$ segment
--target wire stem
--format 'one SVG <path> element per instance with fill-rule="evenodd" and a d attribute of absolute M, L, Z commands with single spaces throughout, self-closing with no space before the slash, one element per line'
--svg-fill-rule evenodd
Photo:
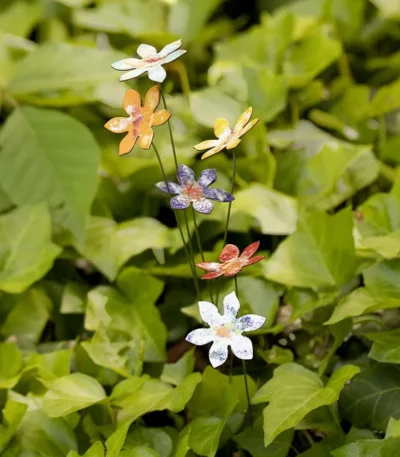
<path fill-rule="evenodd" d="M 228 209 L 225 227 L 223 242 L 223 247 L 225 247 L 227 240 L 229 225 L 231 212 L 232 202 L 231 200 L 228 204 Z M 236 170 L 236 156 L 235 149 L 233 149 L 232 154 L 233 152 L 232 163 L 232 174 L 231 191 L 231 195 L 233 195 L 234 191 L 235 182 Z M 220 284 L 218 284 L 217 291 L 216 299 L 216 303 L 214 303 L 218 306 L 219 297 L 220 289 Z"/>
<path fill-rule="evenodd" d="M 250 401 L 250 397 L 247 378 L 247 374 L 245 360 L 242 359 L 242 366 L 243 370 L 246 393 L 246 394 L 248 406 L 249 418 L 251 427 L 253 427 L 253 417 L 251 405 Z M 235 288 L 235 292 L 238 299 L 239 299 L 239 290 L 238 286 L 237 275 L 235 275 L 234 278 Z"/>
<path fill-rule="evenodd" d="M 172 148 L 175 165 L 177 173 L 178 173 L 178 164 L 176 151 L 175 144 L 173 136 L 172 129 L 170 121 L 170 119 L 169 118 L 167 122 L 168 124 L 169 134 Z M 168 108 L 166 102 L 165 95 L 164 97 L 164 92 L 160 86 L 160 89 L 161 95 L 163 102 L 164 107 L 168 112 Z M 179 176 L 178 174 L 178 178 L 179 180 Z"/>
<path fill-rule="evenodd" d="M 191 270 L 198 298 L 200 300 L 200 290 L 197 277 L 189 252 L 181 226 L 180 222 L 180 218 L 176 210 L 173 210 L 175 217 L 178 229 L 183 243 L 183 245 Z M 163 178 L 167 186 L 168 191 L 171 197 L 173 195 L 170 190 L 168 183 L 167 177 L 158 150 L 153 141 L 152 146 L 153 148 L 159 163 Z M 190 243 L 190 237 L 189 240 Z"/>
<path fill-rule="evenodd" d="M 196 214 L 196 212 L 192 206 L 193 221 L 199 250 L 203 262 L 205 262 L 204 252 L 202 246 L 201 240 L 197 223 Z M 207 285 L 209 292 L 211 302 L 213 303 L 213 298 L 211 285 L 210 281 L 207 280 Z"/>

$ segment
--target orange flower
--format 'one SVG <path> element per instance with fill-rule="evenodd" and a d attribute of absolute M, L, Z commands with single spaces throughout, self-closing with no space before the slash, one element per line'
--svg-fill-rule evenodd
<path fill-rule="evenodd" d="M 160 90 L 158 84 L 149 89 L 146 95 L 144 106 L 142 107 L 140 94 L 136 90 L 128 89 L 125 95 L 124 102 L 124 109 L 130 117 L 116 117 L 110 120 L 105 124 L 105 128 L 115 133 L 121 133 L 128 132 L 121 142 L 119 148 L 119 155 L 125 154 L 131 151 L 139 137 L 139 146 L 144 149 L 149 149 L 152 142 L 154 133 L 152 127 L 164 124 L 169 118 L 172 115 L 164 109 L 159 110 L 155 112 L 160 100 Z"/>
<path fill-rule="evenodd" d="M 240 115 L 233 129 L 231 129 L 227 120 L 222 118 L 219 118 L 215 121 L 214 130 L 217 140 L 206 140 L 194 146 L 195 149 L 200 150 L 210 149 L 200 158 L 204 159 L 216 154 L 225 148 L 228 149 L 234 149 L 241 141 L 241 137 L 249 131 L 260 119 L 257 118 L 249 122 L 252 114 L 252 107 L 250 107 Z"/>
<path fill-rule="evenodd" d="M 196 264 L 197 267 L 210 272 L 204 275 L 201 279 L 213 279 L 222 276 L 234 276 L 240 272 L 245 267 L 261 261 L 265 256 L 258 256 L 251 258 L 258 249 L 260 242 L 258 241 L 247 246 L 239 257 L 240 252 L 237 246 L 230 244 L 226 245 L 219 256 L 222 263 L 214 262 L 201 262 Z"/>

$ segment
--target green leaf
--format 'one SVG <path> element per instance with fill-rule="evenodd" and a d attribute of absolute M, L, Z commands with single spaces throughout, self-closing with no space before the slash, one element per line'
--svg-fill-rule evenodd
<path fill-rule="evenodd" d="M 110 3 L 105 3 L 100 5 L 96 8 L 78 9 L 74 12 L 73 20 L 76 25 L 83 28 L 103 32 L 124 33 L 132 37 L 136 37 L 151 36 L 163 33 L 165 26 L 164 14 L 160 4 L 153 0 L 143 2 L 139 0 L 117 0 Z"/>
<path fill-rule="evenodd" d="M 305 85 L 323 70 L 335 61 L 339 57 L 342 52 L 340 42 L 328 37 L 322 27 L 316 27 L 301 41 L 292 45 L 286 52 L 283 64 L 283 72 L 291 87 L 300 87 Z"/>
<path fill-rule="evenodd" d="M 12 293 L 18 293 L 22 292 L 39 279 L 50 269 L 56 256 L 60 253 L 60 249 L 51 242 L 51 221 L 47 209 L 43 204 L 35 206 L 24 206 L 0 217 L 1 246 L 0 251 L 0 290 Z"/>
<path fill-rule="evenodd" d="M 14 400 L 8 400 L 2 412 L 3 415 L 4 425 L 0 424 L 0 448 L 9 442 L 15 433 L 27 409 L 27 405 L 13 401 Z"/>
<path fill-rule="evenodd" d="M 43 13 L 39 4 L 34 0 L 28 3 L 24 1 L 14 1 L 6 10 L 1 12 L 0 21 L 0 31 L 23 37 L 27 37 L 30 33 L 36 24 L 40 20 Z"/>
<path fill-rule="evenodd" d="M 81 456 L 84 457 L 104 457 L 104 448 L 101 442 L 97 441 Z M 78 453 L 74 451 L 70 451 L 67 456 L 68 457 L 81 457 Z"/>
<path fill-rule="evenodd" d="M 373 359 L 383 363 L 400 363 L 400 330 L 396 328 L 396 330 L 368 333 L 365 336 L 370 340 L 374 342 L 368 356 Z"/>
<path fill-rule="evenodd" d="M 330 405 L 338 400 L 340 392 L 346 383 L 359 371 L 358 367 L 349 365 L 340 368 L 334 372 L 325 387 L 318 375 L 299 365 L 291 363 L 282 365 L 275 369 L 273 378 L 260 389 L 253 398 L 252 402 L 256 404 L 269 401 L 269 405 L 264 410 L 264 434 L 265 446 L 269 445 L 282 432 L 296 426 L 308 413 L 322 406 Z"/>
<path fill-rule="evenodd" d="M 106 442 L 107 453 L 107 457 L 118 457 L 126 438 L 127 433 L 131 424 L 131 421 L 129 421 L 121 425 L 120 425 L 114 433 L 110 435 Z"/>
<path fill-rule="evenodd" d="M 102 386 L 94 379 L 81 373 L 74 373 L 49 382 L 44 382 L 48 390 L 44 397 L 44 402 L 43 406 L 45 413 L 52 417 L 59 417 L 86 408 L 103 400 L 106 398 L 106 394 Z"/>
<path fill-rule="evenodd" d="M 123 342 L 112 342 L 108 336 L 104 327 L 100 325 L 91 341 L 87 341 L 80 343 L 94 363 L 103 367 L 109 368 L 113 370 L 117 373 L 125 377 L 129 376 L 126 366 L 129 357 L 118 354 L 128 345 Z"/>
<path fill-rule="evenodd" d="M 173 452 L 174 444 L 171 437 L 167 432 L 167 429 L 154 428 L 138 426 L 134 426 L 129 434 L 124 447 L 127 452 L 132 448 L 136 448 L 140 446 L 147 446 L 155 451 L 161 457 L 173 457 Z"/>
<path fill-rule="evenodd" d="M 375 264 L 363 271 L 364 282 L 368 291 L 380 304 L 381 308 L 391 308 L 398 307 L 400 303 L 400 260 L 394 259 Z"/>
<path fill-rule="evenodd" d="M 362 456 L 371 457 L 394 457 L 397 455 L 400 444 L 400 439 L 393 439 L 392 438 L 385 440 L 363 440 L 348 444 L 338 449 L 331 452 L 332 457 L 353 457 L 357 456 L 364 457 Z"/>
<path fill-rule="evenodd" d="M 142 378 L 131 378 L 118 384 L 113 391 L 111 398 L 112 403 L 121 408 L 118 414 L 119 421 L 134 421 L 143 415 L 153 411 L 161 411 L 165 409 L 175 412 L 180 412 L 192 396 L 194 391 L 201 380 L 201 375 L 198 373 L 193 373 L 184 379 L 178 387 L 174 388 L 168 384 L 156 379 L 151 379 L 146 376 Z"/>
<path fill-rule="evenodd" d="M 235 195 L 235 203 L 232 207 L 232 215 L 233 217 L 239 213 L 244 213 L 249 215 L 257 222 L 252 224 L 264 234 L 271 234 L 280 235 L 293 233 L 296 229 L 297 213 L 297 202 L 292 198 L 260 184 L 252 184 L 247 189 L 239 191 Z"/>
<path fill-rule="evenodd" d="M 341 321 L 350 317 L 360 316 L 361 315 L 372 311 L 380 306 L 376 299 L 370 294 L 368 290 L 363 287 L 360 287 L 351 292 L 350 294 L 343 297 L 335 307 L 331 317 L 324 325 L 331 325 Z"/>
<path fill-rule="evenodd" d="M 191 350 L 185 353 L 177 362 L 173 363 L 168 363 L 164 365 L 162 373 L 160 379 L 165 382 L 169 383 L 173 385 L 179 385 L 187 376 L 193 372 L 195 364 L 194 349 Z"/>
<path fill-rule="evenodd" d="M 107 312 L 111 319 L 110 328 L 126 332 L 133 337 L 141 333 L 146 342 L 145 361 L 159 362 L 164 360 L 165 356 L 165 348 L 167 336 L 167 332 L 155 303 L 163 289 L 163 283 L 145 272 L 134 268 L 128 268 L 118 277 L 117 284 L 119 291 L 112 289 L 106 307 Z"/>
<path fill-rule="evenodd" d="M 287 101 L 287 97 L 288 93 L 286 81 L 284 76 L 275 74 L 268 69 L 255 66 L 244 66 L 244 76 L 247 83 L 248 101 L 249 105 L 253 107 L 255 115 L 265 122 L 269 122 L 285 109 Z"/>
<path fill-rule="evenodd" d="M 45 43 L 30 53 L 17 64 L 14 75 L 9 88 L 13 95 L 18 99 L 24 100 L 43 105 L 47 104 L 61 106 L 93 101 L 97 99 L 95 87 L 102 83 L 116 80 L 116 72 L 111 68 L 110 63 L 123 58 L 124 54 L 114 51 L 102 51 L 98 49 L 80 45 L 63 43 Z M 82 153 L 77 155 L 82 155 L 81 160 L 86 156 Z M 60 139 L 58 147 L 64 142 Z M 49 132 L 53 129 L 49 126 Z M 57 131 L 57 137 L 61 134 Z M 68 131 L 67 127 L 63 128 Z"/>
<path fill-rule="evenodd" d="M 204 31 L 204 28 L 208 19 L 212 14 L 214 10 L 218 7 L 222 0 L 204 0 L 200 2 L 193 2 L 190 0 L 179 0 L 172 5 L 168 20 L 168 28 L 171 33 L 182 38 L 186 42 L 192 41 Z"/>
<path fill-rule="evenodd" d="M 288 363 L 293 362 L 294 358 L 293 353 L 290 349 L 285 349 L 280 347 L 274 344 L 271 349 L 267 350 L 260 350 L 258 351 L 261 357 L 269 364 L 273 364 L 280 365 Z"/>
<path fill-rule="evenodd" d="M 390 416 L 396 419 L 400 419 L 400 369 L 396 366 L 377 363 L 369 367 L 364 368 L 353 380 L 352 383 L 346 386 L 341 394 L 339 404 L 341 416 L 359 428 L 369 428 L 372 430 L 385 430 Z"/>
<path fill-rule="evenodd" d="M 111 293 L 112 288 L 107 286 L 98 286 L 90 291 L 87 296 L 86 310 L 85 319 L 84 325 L 87 330 L 95 331 L 102 323 L 104 326 L 108 326 L 111 321 L 111 319 L 106 310 L 106 305 Z"/>
<path fill-rule="evenodd" d="M 285 431 L 280 435 L 267 447 L 264 446 L 264 440 L 262 426 L 262 421 L 257 421 L 255 428 L 248 428 L 239 434 L 235 436 L 235 440 L 240 446 L 242 448 L 248 451 L 252 457 L 286 457 L 291 447 L 291 443 L 294 435 L 293 431 Z"/>
<path fill-rule="evenodd" d="M 8 119 L 0 135 L 0 179 L 3 189 L 14 203 L 18 205 L 35 203 L 44 201 L 48 203 L 56 221 L 69 230 L 77 237 L 83 236 L 85 223 L 97 188 L 97 168 L 99 161 L 99 148 L 93 136 L 85 126 L 75 119 L 63 113 L 51 110 L 46 110 L 29 107 L 24 107 L 15 110 Z M 20 170 L 26 168 L 26 164 L 30 164 L 26 172 L 21 175 Z"/>
<path fill-rule="evenodd" d="M 41 336 L 45 326 L 49 318 L 53 306 L 51 301 L 42 288 L 34 287 L 22 294 L 16 296 L 12 309 L 3 323 L 0 328 L 0 334 L 6 338 L 13 336 L 17 338 L 19 342 L 26 342 L 37 343 Z"/>
<path fill-rule="evenodd" d="M 14 343 L 0 343 L 0 389 L 10 389 L 18 382 L 19 378 L 18 374 L 19 374 L 22 368 L 22 355 L 18 349 L 17 345 Z"/>
<path fill-rule="evenodd" d="M 277 249 L 271 257 L 263 263 L 264 273 L 268 279 L 291 286 L 306 287 L 333 287 L 342 285 L 349 281 L 354 273 L 356 263 L 352 233 L 353 224 L 351 210 L 347 208 L 334 215 L 329 215 L 317 212 L 308 214 L 304 213 L 300 215 L 296 232 L 291 235 L 279 245 Z"/>
<path fill-rule="evenodd" d="M 83 314 L 85 309 L 85 302 L 87 291 L 86 287 L 79 283 L 70 281 L 65 285 L 61 301 L 60 309 L 60 313 L 65 314 Z"/>
<path fill-rule="evenodd" d="M 400 20 L 400 7 L 397 1 L 395 0 L 371 0 L 372 3 L 379 9 L 380 15 L 384 18 L 389 19 Z"/>

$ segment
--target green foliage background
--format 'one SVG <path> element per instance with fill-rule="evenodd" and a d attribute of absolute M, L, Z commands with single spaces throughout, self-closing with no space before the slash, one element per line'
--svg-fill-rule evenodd
<path fill-rule="evenodd" d="M 0 7 L 0 96 L 2 125 L 0 132 L 0 403 L 0 455 L 8 457 L 161 457 L 208 456 L 397 457 L 400 446 L 400 185 L 398 167 L 400 160 L 400 24 L 400 3 L 396 0 L 336 0 L 262 1 L 246 7 L 253 16 L 230 18 L 233 3 L 216 0 L 2 0 Z M 192 279 L 167 199 L 153 185 L 162 178 L 153 153 L 136 148 L 124 158 L 117 155 L 119 137 L 102 127 L 107 120 L 122 113 L 123 92 L 131 86 L 143 93 L 151 86 L 146 77 L 123 84 L 109 64 L 133 53 L 142 41 L 160 47 L 180 37 L 189 53 L 169 66 L 165 88 L 180 162 L 201 169 L 217 167 L 219 187 L 230 188 L 231 156 L 223 153 L 201 163 L 192 145 L 212 137 L 214 118 L 225 117 L 232 122 L 250 104 L 261 121 L 244 139 L 238 149 L 238 170 L 229 239 L 242 248 L 258 238 L 267 259 L 243 272 L 238 279 L 243 313 L 252 312 L 267 317 L 266 325 L 254 335 L 255 357 L 248 365 L 255 426 L 250 427 L 241 364 L 234 362 L 231 382 L 227 368 L 217 371 L 208 366 L 207 348 L 192 348 L 183 340 L 188 331 L 200 323 Z M 210 216 L 199 219 L 206 260 L 215 260 L 222 247 L 226 205 L 218 205 Z M 171 178 L 175 170 L 166 126 L 156 128 L 155 141 Z M 222 293 L 233 290 L 232 281 L 220 281 Z"/>

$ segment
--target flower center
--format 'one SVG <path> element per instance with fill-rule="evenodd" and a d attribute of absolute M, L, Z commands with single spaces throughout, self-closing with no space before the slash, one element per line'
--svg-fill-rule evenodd
<path fill-rule="evenodd" d="M 236 258 L 223 263 L 221 266 L 221 270 L 225 273 L 235 273 L 237 270 L 242 268 L 244 266 L 243 265 L 242 261 L 238 258 Z"/>
<path fill-rule="evenodd" d="M 182 192 L 184 196 L 188 197 L 191 201 L 196 201 L 201 200 L 204 196 L 203 188 L 197 183 L 192 183 L 187 185 L 186 185 Z"/>
<path fill-rule="evenodd" d="M 231 328 L 226 325 L 224 325 L 218 328 L 217 327 L 216 334 L 217 336 L 225 338 L 230 338 L 232 337 L 231 332 Z"/>

